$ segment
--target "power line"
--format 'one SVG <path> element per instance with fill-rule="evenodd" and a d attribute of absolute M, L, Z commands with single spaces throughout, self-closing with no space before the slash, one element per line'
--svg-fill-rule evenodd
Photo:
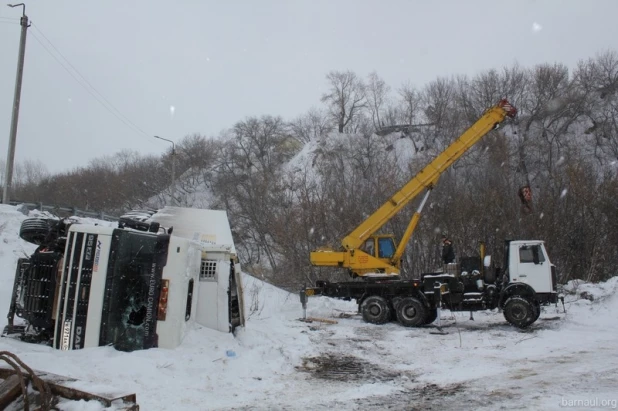
<path fill-rule="evenodd" d="M 79 84 L 90 94 L 108 111 L 124 124 L 132 130 L 142 134 L 147 137 L 151 135 L 147 133 L 123 114 L 79 72 L 73 64 L 68 60 L 39 28 L 33 24 L 32 25 L 34 28 L 47 42 L 53 49 L 66 63 L 66 65 L 41 41 L 35 33 L 31 32 L 36 41 L 68 72 L 75 81 Z M 66 66 L 68 65 L 73 71 L 72 71 Z M 76 73 L 79 77 L 78 79 L 74 73 Z"/>
<path fill-rule="evenodd" d="M 139 132 L 139 128 L 133 128 L 130 123 L 125 120 L 115 112 L 108 107 L 100 98 L 82 83 L 64 63 L 53 53 L 47 47 L 37 36 L 34 32 L 31 31 L 31 34 L 36 41 L 57 61 L 60 66 L 98 102 L 108 111 L 113 115 L 120 121 L 135 132 Z"/>
<path fill-rule="evenodd" d="M 136 129 L 147 137 L 151 137 L 151 135 L 145 132 L 139 127 L 129 119 L 125 116 L 88 81 L 77 69 L 58 49 L 40 29 L 32 22 L 33 28 L 44 37 L 51 46 L 67 63 L 91 89 L 103 99 L 107 104 Z"/>

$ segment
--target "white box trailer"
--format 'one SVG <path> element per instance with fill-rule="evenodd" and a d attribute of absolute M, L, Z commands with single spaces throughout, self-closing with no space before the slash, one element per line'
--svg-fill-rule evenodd
<path fill-rule="evenodd" d="M 244 325 L 244 313 L 241 274 L 226 211 L 167 207 L 142 219 L 135 214 L 121 218 L 117 228 L 85 224 L 76 224 L 61 220 L 35 218 L 23 221 L 20 233 L 21 238 L 39 245 L 36 251 L 28 258 L 19 259 L 5 334 L 30 342 L 45 343 L 62 350 L 109 345 L 125 352 L 155 347 L 174 348 L 180 344 L 191 324 L 196 323 L 223 332 L 233 332 L 236 327 Z M 14 321 L 15 315 L 23 319 L 20 325 Z"/>

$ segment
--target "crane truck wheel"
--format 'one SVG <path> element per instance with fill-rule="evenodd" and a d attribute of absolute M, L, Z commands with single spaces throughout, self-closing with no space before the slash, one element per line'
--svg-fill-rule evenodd
<path fill-rule="evenodd" d="M 50 229 L 50 225 L 47 219 L 37 218 L 30 218 L 23 221 L 21 225 L 20 230 L 19 237 L 28 242 L 33 244 L 40 245 L 45 241 L 49 233 Z"/>
<path fill-rule="evenodd" d="M 532 302 L 525 298 L 520 296 L 512 296 L 507 299 L 504 305 L 503 312 L 506 320 L 513 325 L 519 328 L 525 328 L 532 324 L 538 318 L 538 314 L 540 314 L 540 310 L 537 310 Z"/>
<path fill-rule="evenodd" d="M 421 301 L 413 297 L 406 297 L 400 301 L 396 308 L 397 318 L 402 325 L 408 327 L 414 327 L 426 324 L 426 320 L 428 317 L 427 309 Z"/>
<path fill-rule="evenodd" d="M 388 302 L 384 297 L 378 296 L 371 296 L 362 301 L 360 308 L 364 321 L 374 324 L 384 324 L 390 321 L 391 317 L 391 309 Z"/>

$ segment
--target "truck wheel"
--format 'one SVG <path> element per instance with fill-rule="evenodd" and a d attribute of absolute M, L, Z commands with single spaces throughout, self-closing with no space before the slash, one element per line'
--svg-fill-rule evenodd
<path fill-rule="evenodd" d="M 537 311 L 532 303 L 528 300 L 520 296 L 512 296 L 507 299 L 504 305 L 503 313 L 506 320 L 513 325 L 519 328 L 526 328 L 536 320 Z"/>
<path fill-rule="evenodd" d="M 400 301 L 396 308 L 398 321 L 404 326 L 409 327 L 416 327 L 425 324 L 428 315 L 426 308 L 421 301 L 413 297 L 406 297 Z"/>
<path fill-rule="evenodd" d="M 535 315 L 534 315 L 532 323 L 536 322 L 540 316 L 541 311 L 541 307 L 539 302 L 537 301 L 535 301 L 533 305 L 533 307 L 535 311 Z"/>
<path fill-rule="evenodd" d="M 431 309 L 427 311 L 427 315 L 423 324 L 426 325 L 432 324 L 437 318 L 437 309 Z"/>
<path fill-rule="evenodd" d="M 374 324 L 383 324 L 388 322 L 391 317 L 391 310 L 388 301 L 384 297 L 378 296 L 370 296 L 363 301 L 360 307 L 364 321 Z"/>
<path fill-rule="evenodd" d="M 37 245 L 41 245 L 45 240 L 49 234 L 50 228 L 47 220 L 39 218 L 31 218 L 23 221 L 21 225 L 19 234 L 22 239 L 26 241 Z"/>

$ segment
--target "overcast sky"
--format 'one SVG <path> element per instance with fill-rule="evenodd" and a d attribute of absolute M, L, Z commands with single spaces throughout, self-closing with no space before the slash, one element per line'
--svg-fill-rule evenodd
<path fill-rule="evenodd" d="M 618 0 L 417 1 L 413 0 L 257 0 L 233 1 L 211 0 L 139 1 L 27 0 L 27 14 L 34 25 L 29 30 L 15 161 L 41 160 L 53 173 L 88 164 L 93 158 L 131 148 L 145 153 L 162 153 L 170 144 L 150 137 L 155 134 L 176 141 L 193 132 L 213 137 L 247 116 L 280 115 L 288 120 L 318 105 L 326 84 L 324 78 L 328 70 L 352 70 L 363 77 L 374 70 L 394 89 L 407 81 L 420 87 L 439 76 L 462 74 L 473 75 L 487 69 L 504 67 L 517 62 L 526 67 L 545 62 L 560 62 L 572 67 L 581 59 L 586 59 L 608 49 L 618 49 Z M 20 30 L 17 19 L 22 10 L 0 5 L 0 157 L 6 160 Z M 102 106 L 48 53 L 39 40 L 69 68 L 55 48 L 126 118 L 140 129 L 128 126 Z"/>

